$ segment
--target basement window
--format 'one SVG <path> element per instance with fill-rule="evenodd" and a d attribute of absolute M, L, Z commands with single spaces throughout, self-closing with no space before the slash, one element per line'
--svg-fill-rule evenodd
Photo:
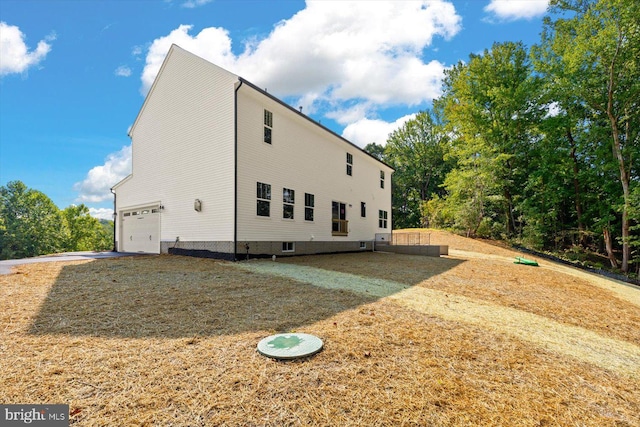
<path fill-rule="evenodd" d="M 282 242 L 282 252 L 295 252 L 295 242 Z"/>

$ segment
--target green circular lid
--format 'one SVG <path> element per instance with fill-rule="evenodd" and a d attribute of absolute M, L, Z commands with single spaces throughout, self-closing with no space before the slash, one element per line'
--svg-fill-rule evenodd
<path fill-rule="evenodd" d="M 323 347 L 323 343 L 321 339 L 313 335 L 302 333 L 284 333 L 269 336 L 263 339 L 258 343 L 257 348 L 258 352 L 265 356 L 277 359 L 292 359 L 310 356 L 320 351 Z"/>

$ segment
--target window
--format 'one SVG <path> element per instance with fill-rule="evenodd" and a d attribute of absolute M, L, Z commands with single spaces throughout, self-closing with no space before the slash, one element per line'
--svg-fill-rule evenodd
<path fill-rule="evenodd" d="M 352 176 L 353 162 L 353 155 L 349 153 L 346 153 L 346 171 L 347 175 Z"/>
<path fill-rule="evenodd" d="M 384 189 L 385 181 L 385 175 L 384 171 L 380 171 L 380 188 Z"/>
<path fill-rule="evenodd" d="M 379 228 L 387 228 L 387 211 L 379 210 Z"/>
<path fill-rule="evenodd" d="M 366 249 L 366 242 L 361 241 L 360 244 L 360 249 Z"/>
<path fill-rule="evenodd" d="M 272 143 L 272 137 L 273 119 L 273 113 L 265 109 L 264 112 L 264 142 L 270 144 Z"/>
<path fill-rule="evenodd" d="M 313 194 L 305 193 L 305 220 L 308 221 L 314 221 L 314 196 Z"/>
<path fill-rule="evenodd" d="M 283 219 L 294 219 L 294 211 L 295 195 L 295 191 L 287 188 L 283 188 Z"/>
<path fill-rule="evenodd" d="M 282 242 L 282 252 L 295 252 L 295 243 L 293 242 Z"/>
<path fill-rule="evenodd" d="M 269 217 L 270 215 L 271 186 L 272 185 L 259 182 L 257 184 L 257 215 Z"/>
<path fill-rule="evenodd" d="M 361 202 L 361 217 L 366 217 L 366 204 L 365 202 Z"/>

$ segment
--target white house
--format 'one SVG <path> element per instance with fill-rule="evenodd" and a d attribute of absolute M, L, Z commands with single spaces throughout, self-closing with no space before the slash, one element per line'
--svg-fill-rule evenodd
<path fill-rule="evenodd" d="M 244 258 L 246 254 L 272 256 L 370 250 L 376 233 L 389 233 L 391 229 L 391 177 L 393 169 L 340 136 L 244 79 L 174 45 L 170 49 L 130 131 L 132 142 L 132 173 L 114 186 L 116 221 L 116 249 L 123 252 L 184 253 L 233 259 Z"/>

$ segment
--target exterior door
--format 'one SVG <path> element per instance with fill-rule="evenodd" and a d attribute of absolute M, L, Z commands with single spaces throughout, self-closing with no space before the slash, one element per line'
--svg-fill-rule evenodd
<path fill-rule="evenodd" d="M 346 206 L 344 203 L 333 201 L 332 204 L 332 235 L 337 236 L 348 236 L 348 222 L 346 219 Z"/>

